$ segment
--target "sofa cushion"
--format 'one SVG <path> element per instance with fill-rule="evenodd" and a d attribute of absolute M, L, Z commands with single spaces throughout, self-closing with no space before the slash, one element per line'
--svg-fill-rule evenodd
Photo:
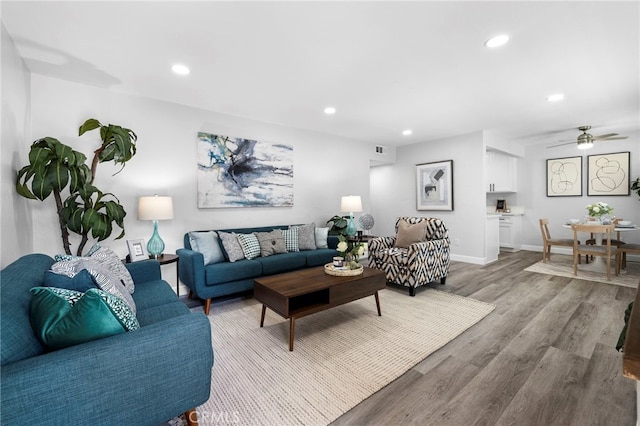
<path fill-rule="evenodd" d="M 333 257 L 338 255 L 337 251 L 333 249 L 317 249 L 310 251 L 305 251 L 304 253 L 306 257 L 306 265 L 309 267 L 315 266 L 319 266 L 323 265 L 327 263 L 332 263 Z"/>
<path fill-rule="evenodd" d="M 44 286 L 49 287 L 53 287 L 84 292 L 92 288 L 97 288 L 97 287 L 90 273 L 84 268 L 72 277 L 63 274 L 59 274 L 49 270 L 44 273 Z"/>
<path fill-rule="evenodd" d="M 321 228 L 315 228 L 315 242 L 316 248 L 328 248 L 328 244 L 327 241 L 329 228 L 327 227 L 323 227 Z"/>
<path fill-rule="evenodd" d="M 398 229 L 395 247 L 402 248 L 408 248 L 412 244 L 424 241 L 426 240 L 426 228 L 429 222 L 424 221 L 414 224 L 410 224 L 403 220 L 398 222 Z"/>
<path fill-rule="evenodd" d="M 34 332 L 43 345 L 50 349 L 54 350 L 110 336 L 139 328 L 139 322 L 123 300 L 105 291 L 97 289 L 91 289 L 84 293 L 70 290 L 46 287 L 35 287 L 31 289 L 32 296 L 29 309 L 31 322 Z"/>
<path fill-rule="evenodd" d="M 231 233 L 219 231 L 218 234 L 222 242 L 225 256 L 229 262 L 235 262 L 245 258 L 245 256 L 239 241 L 236 233 L 232 232 Z"/>
<path fill-rule="evenodd" d="M 1 336 L 0 342 L 1 366 L 44 353 L 44 348 L 33 333 L 29 318 L 29 305 L 31 297 L 30 288 L 42 285 L 45 271 L 49 269 L 54 262 L 51 257 L 41 254 L 30 254 L 24 256 L 5 267 L 1 274 L 0 312 Z"/>
<path fill-rule="evenodd" d="M 297 225 L 298 233 L 298 246 L 299 250 L 316 250 L 315 237 L 315 223 L 312 223 L 304 225 Z"/>
<path fill-rule="evenodd" d="M 281 230 L 274 230 L 270 232 L 257 232 L 253 234 L 257 237 L 260 249 L 260 256 L 265 257 L 277 254 L 283 253 L 287 253 L 287 250 L 282 232 Z"/>
<path fill-rule="evenodd" d="M 258 239 L 255 234 L 238 234 L 237 236 L 245 258 L 250 260 L 260 256 L 260 245 Z"/>
<path fill-rule="evenodd" d="M 168 304 L 178 301 L 177 295 L 165 280 L 154 280 L 136 284 L 136 292 L 132 295 L 135 302 L 137 311 L 135 315 L 139 317 L 139 312 L 142 310 L 157 306 Z"/>
<path fill-rule="evenodd" d="M 298 239 L 298 229 L 295 227 L 293 227 L 282 231 L 285 242 L 285 245 L 288 252 L 299 252 Z"/>
<path fill-rule="evenodd" d="M 152 306 L 138 312 L 137 318 L 141 327 L 143 327 L 172 318 L 187 314 L 190 314 L 188 307 L 183 303 L 175 299 L 174 302 L 157 306 Z"/>
<path fill-rule="evenodd" d="M 204 264 L 206 265 L 221 262 L 225 260 L 224 254 L 220 244 L 220 240 L 217 233 L 213 231 L 206 231 L 204 232 L 189 232 L 191 245 L 193 250 L 202 253 L 204 258 Z"/>
<path fill-rule="evenodd" d="M 209 286 L 240 280 L 258 277 L 262 274 L 262 264 L 256 259 L 250 260 L 244 259 L 233 263 L 229 262 L 226 262 L 205 266 L 205 284 Z"/>
<path fill-rule="evenodd" d="M 306 258 L 305 253 L 296 252 L 294 253 L 287 253 L 279 254 L 276 256 L 262 257 L 257 259 L 262 265 L 262 275 L 271 275 L 291 271 L 297 269 L 304 268 L 306 265 Z M 258 276 L 254 277 L 258 279 Z"/>

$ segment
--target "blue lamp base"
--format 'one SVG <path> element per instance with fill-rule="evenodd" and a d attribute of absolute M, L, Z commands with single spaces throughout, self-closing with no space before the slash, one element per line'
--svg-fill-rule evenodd
<path fill-rule="evenodd" d="M 160 237 L 158 233 L 158 221 L 153 219 L 153 233 L 147 245 L 147 250 L 149 255 L 157 259 L 162 253 L 165 247 L 165 245 L 163 241 Z"/>
<path fill-rule="evenodd" d="M 353 213 L 350 213 L 350 219 L 347 227 L 346 230 L 347 235 L 351 237 L 355 236 L 357 234 L 357 230 L 354 222 L 354 218 Z"/>

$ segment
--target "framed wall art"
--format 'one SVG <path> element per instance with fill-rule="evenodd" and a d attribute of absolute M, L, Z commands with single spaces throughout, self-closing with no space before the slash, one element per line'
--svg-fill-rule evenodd
<path fill-rule="evenodd" d="M 234 137 L 199 132 L 197 139 L 197 160 L 198 208 L 263 207 L 293 207 L 293 147 L 285 144 L 275 144 Z"/>
<path fill-rule="evenodd" d="M 570 157 L 551 159 L 546 160 L 547 193 L 547 197 L 557 197 L 582 196 L 582 173 L 583 165 L 581 155 L 574 157 Z"/>
<path fill-rule="evenodd" d="M 588 174 L 587 183 L 588 187 L 587 196 L 626 196 L 630 194 L 630 178 L 629 174 L 630 164 L 630 152 L 614 153 L 588 156 Z"/>
<path fill-rule="evenodd" d="M 416 165 L 416 190 L 417 210 L 436 210 L 453 211 L 454 207 L 453 198 L 453 160 L 448 160 L 439 162 L 425 163 Z"/>

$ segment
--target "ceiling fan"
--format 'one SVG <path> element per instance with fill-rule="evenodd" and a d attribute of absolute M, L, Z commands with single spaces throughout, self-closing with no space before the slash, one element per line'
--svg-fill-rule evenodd
<path fill-rule="evenodd" d="M 560 142 L 567 142 L 556 145 L 546 147 L 551 148 L 577 143 L 578 149 L 590 149 L 593 145 L 594 141 L 621 140 L 629 138 L 626 136 L 620 136 L 616 133 L 610 133 L 598 136 L 594 136 L 586 132 L 591 129 L 591 126 L 587 125 L 578 127 L 578 130 L 584 132 L 578 136 L 576 140 L 560 140 Z"/>

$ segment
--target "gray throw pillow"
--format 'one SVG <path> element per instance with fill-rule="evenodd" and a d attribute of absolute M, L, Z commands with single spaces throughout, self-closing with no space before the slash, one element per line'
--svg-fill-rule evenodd
<path fill-rule="evenodd" d="M 219 231 L 218 234 L 221 240 L 230 262 L 234 262 L 245 258 L 245 256 L 239 241 L 236 233 L 231 233 L 223 232 Z"/>
<path fill-rule="evenodd" d="M 414 224 L 410 224 L 403 220 L 398 223 L 398 231 L 396 239 L 395 247 L 402 248 L 408 248 L 411 244 L 426 241 L 426 228 L 428 224 L 428 221 L 424 221 Z"/>
<path fill-rule="evenodd" d="M 204 264 L 206 265 L 223 262 L 225 260 L 223 252 L 220 244 L 220 240 L 216 232 L 212 231 L 206 231 L 204 232 L 189 232 L 190 241 L 193 250 L 202 253 L 204 258 Z"/>
<path fill-rule="evenodd" d="M 85 269 L 89 272 L 100 289 L 119 297 L 125 301 L 135 316 L 136 312 L 136 305 L 130 293 L 118 276 L 111 271 L 107 266 L 95 260 L 91 259 L 81 258 L 77 265 L 77 271 Z"/>
<path fill-rule="evenodd" d="M 309 223 L 311 224 L 297 226 L 298 232 L 298 246 L 299 250 L 314 250 L 317 248 L 315 242 L 315 223 Z"/>
<path fill-rule="evenodd" d="M 118 255 L 109 248 L 101 246 L 90 255 L 88 259 L 96 260 L 108 269 L 112 273 L 116 275 L 126 288 L 129 293 L 133 295 L 135 288 L 134 282 L 128 270 L 124 265 Z"/>
<path fill-rule="evenodd" d="M 287 251 L 283 234 L 281 230 L 277 229 L 270 232 L 255 232 L 254 234 L 257 238 L 259 243 L 260 249 L 260 256 L 266 257 L 275 254 L 286 253 Z"/>
<path fill-rule="evenodd" d="M 324 227 L 322 228 L 315 228 L 315 244 L 318 249 L 323 248 L 328 248 L 328 243 L 327 243 L 329 227 Z"/>

